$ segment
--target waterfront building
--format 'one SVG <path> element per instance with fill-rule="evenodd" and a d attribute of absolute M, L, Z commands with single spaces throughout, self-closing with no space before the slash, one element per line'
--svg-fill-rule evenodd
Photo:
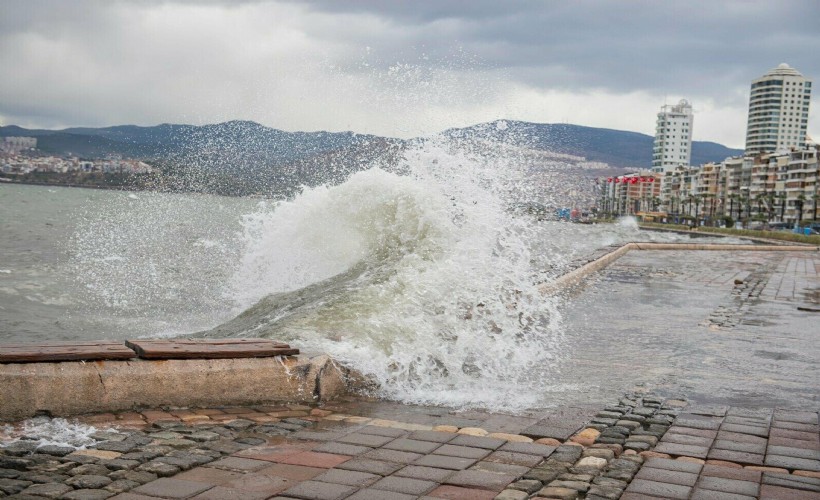
<path fill-rule="evenodd" d="M 750 154 L 769 153 L 785 149 L 805 147 L 812 81 L 784 62 L 759 78 L 752 81 L 750 94 L 745 153 Z"/>
<path fill-rule="evenodd" d="M 13 154 L 30 149 L 35 149 L 37 145 L 37 139 L 33 137 L 16 137 L 10 136 L 8 137 L 3 137 L 0 143 L 0 151 Z"/>
<path fill-rule="evenodd" d="M 665 213 L 669 221 L 695 219 L 709 223 L 724 217 L 729 217 L 747 227 L 755 227 L 777 222 L 785 223 L 789 227 L 809 221 L 820 221 L 820 145 L 813 144 L 800 149 L 728 158 L 722 162 L 696 166 L 678 166 L 664 173 L 644 171 L 609 178 L 601 194 L 600 205 L 604 212 L 621 215 L 655 212 Z"/>
<path fill-rule="evenodd" d="M 786 166 L 780 173 L 780 182 L 782 182 L 785 201 L 785 210 L 783 216 L 784 221 L 792 223 L 809 220 L 817 221 L 818 213 L 818 198 L 820 194 L 820 160 L 820 145 L 815 147 L 792 151 Z"/>
<path fill-rule="evenodd" d="M 660 173 L 669 171 L 680 165 L 688 166 L 691 161 L 691 143 L 693 120 L 692 106 L 687 100 L 683 99 L 676 105 L 664 105 L 657 116 L 653 153 L 652 171 Z"/>
<path fill-rule="evenodd" d="M 604 189 L 601 190 L 601 206 L 605 212 L 623 215 L 634 214 L 641 212 L 654 212 L 660 209 L 661 199 L 661 180 L 664 175 L 646 170 L 642 170 L 634 173 L 608 178 Z"/>

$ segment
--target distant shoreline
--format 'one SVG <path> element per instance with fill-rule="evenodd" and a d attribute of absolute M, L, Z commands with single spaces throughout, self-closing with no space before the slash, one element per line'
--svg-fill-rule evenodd
<path fill-rule="evenodd" d="M 47 182 L 26 180 L 14 180 L 7 177 L 0 177 L 0 186 L 7 185 L 30 185 L 54 187 L 85 188 L 90 189 L 129 191 L 144 191 L 148 189 L 133 186 L 111 186 L 92 184 L 55 183 L 51 182 Z"/>

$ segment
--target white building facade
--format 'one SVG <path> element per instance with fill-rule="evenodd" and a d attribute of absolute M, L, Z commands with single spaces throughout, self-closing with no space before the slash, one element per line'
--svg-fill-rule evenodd
<path fill-rule="evenodd" d="M 654 139 L 652 170 L 656 172 L 666 172 L 674 170 L 677 166 L 689 166 L 691 161 L 691 143 L 693 120 L 692 106 L 687 100 L 683 99 L 676 105 L 664 105 L 657 116 L 655 140 Z"/>
<path fill-rule="evenodd" d="M 802 148 L 806 146 L 806 137 L 811 91 L 811 80 L 805 77 L 798 71 L 784 63 L 752 82 L 750 95 L 745 152 L 749 154 L 769 153 L 794 148 Z"/>

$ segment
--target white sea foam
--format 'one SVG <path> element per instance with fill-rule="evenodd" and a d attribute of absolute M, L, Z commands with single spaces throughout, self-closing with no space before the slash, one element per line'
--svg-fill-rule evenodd
<path fill-rule="evenodd" d="M 83 424 L 76 421 L 60 418 L 36 417 L 24 421 L 16 428 L 8 426 L 3 430 L 5 444 L 9 444 L 19 440 L 24 436 L 28 438 L 35 437 L 38 445 L 48 445 L 71 446 L 77 448 L 84 448 L 96 441 L 89 436 L 99 430 L 95 427 Z"/>
<path fill-rule="evenodd" d="M 632 216 L 626 216 L 618 219 L 617 224 L 620 227 L 637 231 L 639 228 L 638 222 L 636 218 Z"/>
<path fill-rule="evenodd" d="M 403 176 L 374 169 L 358 173 L 339 186 L 308 189 L 293 200 L 265 208 L 246 218 L 244 251 L 230 289 L 244 309 L 269 294 L 289 292 L 327 280 L 346 279 L 343 293 L 330 293 L 338 283 L 323 288 L 281 326 L 273 325 L 272 334 L 289 336 L 304 349 L 325 351 L 381 382 L 381 395 L 406 401 L 465 406 L 524 408 L 537 404 L 561 351 L 560 315 L 555 303 L 537 293 L 537 280 L 551 260 L 549 255 L 537 255 L 539 232 L 530 219 L 514 216 L 508 209 L 512 197 L 520 196 L 514 183 L 526 183 L 526 171 L 502 157 L 475 156 L 441 143 L 426 143 L 408 153 Z M 362 274 L 334 279 L 357 265 L 366 269 Z M 261 311 L 260 318 L 270 319 Z"/>

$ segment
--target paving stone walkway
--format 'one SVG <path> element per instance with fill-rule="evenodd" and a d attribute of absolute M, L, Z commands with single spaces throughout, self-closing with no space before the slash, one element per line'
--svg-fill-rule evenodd
<path fill-rule="evenodd" d="M 626 490 L 625 499 L 645 498 L 649 495 L 661 498 L 701 499 L 714 498 L 740 499 L 763 498 L 820 498 L 820 431 L 817 412 L 762 409 L 749 409 L 720 406 L 702 406 L 688 409 L 678 417 L 653 451 L 643 454 L 648 460 Z"/>
<path fill-rule="evenodd" d="M 576 409 L 554 411 L 568 418 L 562 427 L 553 426 L 544 414 L 525 417 L 474 412 L 453 413 L 444 409 L 407 406 L 369 401 L 351 401 L 315 407 L 301 405 L 164 411 L 97 415 L 83 419 L 105 429 L 93 435 L 97 443 L 84 449 L 37 445 L 31 440 L 6 441 L 0 451 L 0 496 L 22 500 L 53 498 L 70 500 L 113 498 L 119 500 L 180 499 L 397 499 L 619 499 L 675 498 L 680 499 L 789 499 L 820 498 L 820 429 L 817 412 L 688 405 L 683 401 L 633 393 L 592 414 Z"/>

